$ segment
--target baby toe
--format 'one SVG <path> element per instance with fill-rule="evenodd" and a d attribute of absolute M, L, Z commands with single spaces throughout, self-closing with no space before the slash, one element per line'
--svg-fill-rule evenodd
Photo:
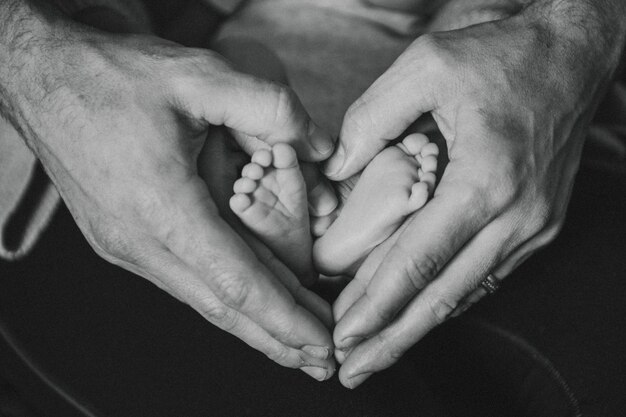
<path fill-rule="evenodd" d="M 409 135 L 405 137 L 402 143 L 408 151 L 410 155 L 415 155 L 413 156 L 419 155 L 423 147 L 429 143 L 428 137 L 426 135 L 419 133 L 415 133 Z"/>
<path fill-rule="evenodd" d="M 318 238 L 324 235 L 328 229 L 335 219 L 336 215 L 332 214 L 327 216 L 317 217 L 311 217 L 310 222 L 310 228 L 311 232 L 314 237 Z"/>
<path fill-rule="evenodd" d="M 421 165 L 421 170 L 425 173 L 431 172 L 435 172 L 437 169 L 437 157 L 432 155 L 430 155 L 422 158 Z"/>
<path fill-rule="evenodd" d="M 425 205 L 428 199 L 429 195 L 429 188 L 427 184 L 423 182 L 419 182 L 414 184 L 411 189 L 411 194 L 409 198 L 409 208 L 410 212 L 417 210 Z"/>
<path fill-rule="evenodd" d="M 261 166 L 262 167 L 267 167 L 271 166 L 272 162 L 272 153 L 270 150 L 266 149 L 261 149 L 256 151 L 255 151 L 253 155 L 252 156 L 251 161 Z"/>
<path fill-rule="evenodd" d="M 234 182 L 233 191 L 238 194 L 247 194 L 251 193 L 256 189 L 257 185 L 255 181 L 250 178 L 243 177 Z"/>
<path fill-rule="evenodd" d="M 298 166 L 297 156 L 295 151 L 290 145 L 283 143 L 278 143 L 272 148 L 273 164 L 275 168 L 280 169 L 293 168 Z"/>
<path fill-rule="evenodd" d="M 436 182 L 436 177 L 434 173 L 432 172 L 428 172 L 426 173 L 422 173 L 420 176 L 420 183 L 425 183 L 428 187 L 429 193 L 430 193 L 434 190 Z"/>
<path fill-rule="evenodd" d="M 431 155 L 437 157 L 439 154 L 439 148 L 436 143 L 430 142 L 428 144 L 424 145 L 424 146 L 420 152 L 420 153 L 422 157 L 431 156 Z"/>
<path fill-rule="evenodd" d="M 234 194 L 229 201 L 229 204 L 232 211 L 236 213 L 240 213 L 244 211 L 252 205 L 252 202 L 249 196 L 245 194 Z"/>
<path fill-rule="evenodd" d="M 259 180 L 263 177 L 264 173 L 263 167 L 255 163 L 250 163 L 246 165 L 245 165 L 243 169 L 242 170 L 242 176 L 245 177 L 249 178 L 253 180 Z"/>

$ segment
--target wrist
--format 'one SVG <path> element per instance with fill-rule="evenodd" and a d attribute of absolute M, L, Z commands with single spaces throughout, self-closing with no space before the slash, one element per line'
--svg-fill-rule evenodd
<path fill-rule="evenodd" d="M 35 1 L 5 0 L 0 5 L 0 111 L 4 117 L 12 123 L 33 150 L 37 153 L 39 139 L 42 135 L 37 134 L 38 121 L 44 113 L 55 110 L 49 107 L 52 101 L 51 97 L 62 87 L 62 77 L 65 71 L 63 67 L 68 65 L 63 52 L 76 48 L 76 33 L 70 30 L 73 25 L 66 17 L 47 5 Z"/>

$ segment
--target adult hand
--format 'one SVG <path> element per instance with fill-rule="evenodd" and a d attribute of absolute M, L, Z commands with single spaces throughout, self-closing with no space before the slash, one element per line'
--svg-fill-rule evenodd
<path fill-rule="evenodd" d="M 331 336 L 321 320 L 329 319 L 330 307 L 321 299 L 301 286 L 295 277 L 256 244 L 254 250 L 222 219 L 205 182 L 197 174 L 197 158 L 209 131 L 219 124 L 271 143 L 288 141 L 297 149 L 300 158 L 311 161 L 323 160 L 332 150 L 332 139 L 315 126 L 293 93 L 286 87 L 235 72 L 219 55 L 208 51 L 189 49 L 151 37 L 109 35 L 78 26 L 33 7 L 31 2 L 7 1 L 0 8 L 3 26 L 0 53 L 4 61 L 0 73 L 1 110 L 19 129 L 42 162 L 91 246 L 105 259 L 143 277 L 194 308 L 210 322 L 236 336 L 283 366 L 299 368 L 320 381 L 329 378 L 334 371 Z"/>
<path fill-rule="evenodd" d="M 332 179 L 342 180 L 357 172 L 422 114 L 431 111 L 448 145 L 449 163 L 431 201 L 407 222 L 391 239 L 373 252 L 334 305 L 336 357 L 342 364 L 339 375 L 343 385 L 354 388 L 375 372 L 385 369 L 435 326 L 463 310 L 486 294 L 479 284 L 491 272 L 500 280 L 538 249 L 553 240 L 562 225 L 579 162 L 585 130 L 604 89 L 617 66 L 624 43 L 624 2 L 603 2 L 603 9 L 583 1 L 544 1 L 531 4 L 519 14 L 508 19 L 449 32 L 432 33 L 421 37 L 348 109 L 335 155 L 329 160 L 326 171 Z"/>

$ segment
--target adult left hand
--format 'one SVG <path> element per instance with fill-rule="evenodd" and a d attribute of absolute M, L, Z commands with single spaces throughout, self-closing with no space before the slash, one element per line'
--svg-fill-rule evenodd
<path fill-rule="evenodd" d="M 325 169 L 333 180 L 343 180 L 357 172 L 422 114 L 431 111 L 447 143 L 450 161 L 432 200 L 388 241 L 373 252 L 334 305 L 336 356 L 343 364 L 339 376 L 345 386 L 353 389 L 374 373 L 390 366 L 427 332 L 486 295 L 480 284 L 489 273 L 501 280 L 538 249 L 553 240 L 562 225 L 579 162 L 586 129 L 604 89 L 618 65 L 625 38 L 626 7 L 622 1 L 608 1 L 599 6 L 587 1 L 535 1 L 514 17 L 455 31 L 434 33 L 420 37 L 404 53 L 350 108 L 344 119 L 339 146 Z"/>

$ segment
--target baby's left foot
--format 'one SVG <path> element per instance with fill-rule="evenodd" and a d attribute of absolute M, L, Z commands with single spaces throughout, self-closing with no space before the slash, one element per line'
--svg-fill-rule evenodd
<path fill-rule="evenodd" d="M 280 143 L 273 146 L 271 150 L 262 149 L 255 152 L 250 163 L 243 168 L 242 177 L 235 182 L 234 187 L 235 194 L 230 201 L 230 207 L 246 226 L 256 234 L 274 253 L 282 261 L 294 272 L 303 283 L 313 283 L 316 277 L 312 265 L 311 255 L 312 251 L 312 240 L 310 232 L 308 206 L 305 181 L 299 167 L 295 151 L 290 145 Z"/>

